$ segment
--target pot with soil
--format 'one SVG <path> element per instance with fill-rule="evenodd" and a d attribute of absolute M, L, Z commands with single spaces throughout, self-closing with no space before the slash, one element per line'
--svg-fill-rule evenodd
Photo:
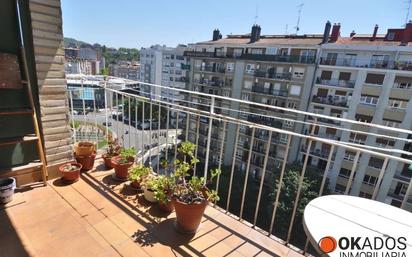
<path fill-rule="evenodd" d="M 80 163 L 70 162 L 72 163 L 67 163 L 60 166 L 59 169 L 60 171 L 63 175 L 62 180 L 67 183 L 72 183 L 78 181 L 80 176 L 80 170 L 82 169 L 82 165 Z"/>
<path fill-rule="evenodd" d="M 198 161 L 194 156 L 195 145 L 190 142 L 183 142 L 178 149 L 179 151 L 184 157 L 179 160 L 175 160 L 175 169 L 174 176 L 175 183 L 172 187 L 172 202 L 175 208 L 176 216 L 176 221 L 175 226 L 178 232 L 191 234 L 197 231 L 208 202 L 214 202 L 220 200 L 215 190 L 210 190 L 205 186 L 209 183 L 211 183 L 213 178 L 220 174 L 220 169 L 214 169 L 210 171 L 211 177 L 207 182 L 204 177 L 192 176 L 188 181 L 189 172 Z M 190 160 L 189 164 L 186 160 Z"/>
<path fill-rule="evenodd" d="M 149 167 L 145 167 L 145 166 L 141 164 L 138 164 L 130 168 L 129 169 L 128 174 L 128 178 L 130 182 L 131 187 L 140 191 L 142 182 L 144 181 L 149 174 L 153 173 L 152 169 Z"/>
<path fill-rule="evenodd" d="M 112 137 L 113 136 L 109 135 L 109 139 L 108 146 L 106 150 L 106 153 L 102 155 L 102 157 L 104 161 L 104 163 L 107 169 L 111 169 L 114 167 L 111 161 L 112 158 L 119 155 L 121 149 L 117 139 L 112 139 Z"/>
<path fill-rule="evenodd" d="M 12 201 L 14 193 L 15 187 L 16 189 L 16 182 L 15 178 L 11 177 L 6 177 L 8 178 L 1 178 L 0 181 L 0 203 L 5 204 Z"/>
<path fill-rule="evenodd" d="M 87 141 L 82 141 L 75 144 L 74 147 L 75 154 L 78 156 L 88 156 L 92 154 L 92 153 L 96 151 L 96 148 L 95 143 Z"/>
<path fill-rule="evenodd" d="M 144 198 L 148 201 L 152 203 L 156 203 L 157 201 L 157 199 L 155 197 L 155 189 L 158 177 L 153 175 L 149 175 L 151 176 L 147 176 L 143 183 L 144 194 Z"/>
<path fill-rule="evenodd" d="M 112 157 L 111 161 L 113 165 L 115 170 L 115 177 L 121 180 L 126 180 L 128 177 L 128 170 L 133 164 L 136 153 L 135 149 L 132 147 L 133 148 L 126 149 L 122 149 L 119 156 Z"/>
<path fill-rule="evenodd" d="M 86 156 L 80 156 L 75 154 L 75 157 L 76 161 L 82 165 L 82 171 L 88 171 L 94 168 L 94 165 L 96 154 L 95 152 L 90 155 Z"/>
<path fill-rule="evenodd" d="M 175 209 L 174 208 L 171 198 L 172 194 L 172 189 L 171 191 L 172 186 L 174 183 L 174 178 L 169 176 L 161 175 L 160 174 L 152 184 L 152 188 L 154 189 L 154 198 L 159 202 L 158 206 L 161 211 L 166 212 L 171 212 Z"/>

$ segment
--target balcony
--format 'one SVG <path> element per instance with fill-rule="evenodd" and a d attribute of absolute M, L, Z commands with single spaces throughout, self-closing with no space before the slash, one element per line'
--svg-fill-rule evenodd
<path fill-rule="evenodd" d="M 353 88 L 354 88 L 355 84 L 355 81 L 353 80 L 347 80 L 331 79 L 325 80 L 327 79 L 322 79 L 319 77 L 317 77 L 316 82 L 317 84 L 331 86 L 336 87 Z"/>
<path fill-rule="evenodd" d="M 412 70 L 412 63 L 406 61 L 384 60 L 373 60 L 370 58 L 336 58 L 330 59 L 332 58 L 320 57 L 320 64 L 323 65 L 338 66 L 351 67 L 366 68 L 381 69 L 404 70 L 408 71 Z"/>
<path fill-rule="evenodd" d="M 204 52 L 198 51 L 185 51 L 184 56 L 195 58 L 226 58 L 233 59 L 252 60 L 257 61 L 280 62 L 294 63 L 311 64 L 315 64 L 315 57 L 311 56 L 307 56 L 285 55 L 280 55 L 258 54 L 248 54 L 244 53 L 237 55 L 225 53 Z"/>
<path fill-rule="evenodd" d="M 287 97 L 288 95 L 288 91 L 286 90 L 277 90 L 269 88 L 265 88 L 265 87 L 260 85 L 254 84 L 252 87 L 252 92 L 263 94 L 266 94 L 274 96 L 278 96 Z"/>
<path fill-rule="evenodd" d="M 291 80 L 292 76 L 292 74 L 288 72 L 289 73 L 276 73 L 273 71 L 267 70 L 269 71 L 261 70 L 256 70 L 254 75 L 257 77 L 262 78 L 274 79 L 279 80 Z"/>
<path fill-rule="evenodd" d="M 312 102 L 317 103 L 335 106 L 339 107 L 343 107 L 348 108 L 348 102 L 345 97 L 334 96 L 330 95 L 327 97 L 320 96 L 314 95 L 312 98 Z"/>

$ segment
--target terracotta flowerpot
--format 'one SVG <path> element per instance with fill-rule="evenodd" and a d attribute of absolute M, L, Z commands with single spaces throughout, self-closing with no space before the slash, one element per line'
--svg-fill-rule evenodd
<path fill-rule="evenodd" d="M 75 154 L 78 156 L 88 156 L 94 153 L 96 149 L 96 148 L 95 144 L 91 142 L 86 141 L 82 141 L 75 144 L 74 147 Z"/>
<path fill-rule="evenodd" d="M 120 157 L 118 156 L 111 158 L 111 161 L 114 167 L 116 177 L 120 179 L 127 179 L 128 175 L 128 170 L 133 164 L 133 162 L 123 163 L 119 163 Z"/>
<path fill-rule="evenodd" d="M 188 204 L 182 202 L 172 197 L 172 202 L 175 208 L 176 216 L 176 228 L 179 232 L 188 234 L 192 234 L 196 232 L 199 226 L 206 207 L 208 203 L 207 199 L 200 203 Z"/>
<path fill-rule="evenodd" d="M 67 182 L 68 183 L 72 183 L 78 181 L 80 176 L 80 170 L 82 169 L 82 165 L 79 163 L 71 162 L 73 163 L 68 163 L 64 164 L 59 167 L 59 171 L 63 174 L 63 181 Z M 77 169 L 69 171 L 65 170 L 65 166 L 69 164 L 77 167 Z"/>
<path fill-rule="evenodd" d="M 160 201 L 158 206 L 161 211 L 166 212 L 172 212 L 174 210 L 174 206 L 172 202 L 170 200 L 170 202 L 166 204 L 162 202 L 161 203 Z"/>
<path fill-rule="evenodd" d="M 82 165 L 82 171 L 88 171 L 92 169 L 93 169 L 96 155 L 96 153 L 92 153 L 91 155 L 85 156 L 80 156 L 76 154 L 75 153 L 75 157 L 76 161 Z"/>
<path fill-rule="evenodd" d="M 145 188 L 144 191 L 144 198 L 148 201 L 152 203 L 156 203 L 157 201 L 154 197 L 154 191 L 150 189 Z"/>
<path fill-rule="evenodd" d="M 114 168 L 114 167 L 111 160 L 114 156 L 110 156 L 110 155 L 105 154 L 103 155 L 102 156 L 102 157 L 104 161 L 104 163 L 107 169 L 111 169 Z"/>

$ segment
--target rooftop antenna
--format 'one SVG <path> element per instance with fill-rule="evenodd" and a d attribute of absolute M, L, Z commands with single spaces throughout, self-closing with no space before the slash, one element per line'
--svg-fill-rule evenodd
<path fill-rule="evenodd" d="M 257 24 L 258 14 L 258 5 L 256 4 L 255 14 L 254 19 L 254 24 Z"/>
<path fill-rule="evenodd" d="M 288 35 L 288 24 L 286 24 L 285 29 L 285 35 Z"/>
<path fill-rule="evenodd" d="M 405 27 L 406 25 L 409 21 L 410 9 L 411 11 L 412 4 L 412 0 L 407 0 L 406 3 L 408 5 L 407 10 L 407 12 L 405 20 Z"/>
<path fill-rule="evenodd" d="M 297 25 L 295 27 L 296 31 L 296 35 L 297 35 L 300 28 L 299 25 L 300 27 L 300 22 L 302 9 L 304 5 L 303 3 L 297 6 L 298 10 L 298 14 Z M 411 1 L 412 1 L 412 0 L 408 0 Z"/>

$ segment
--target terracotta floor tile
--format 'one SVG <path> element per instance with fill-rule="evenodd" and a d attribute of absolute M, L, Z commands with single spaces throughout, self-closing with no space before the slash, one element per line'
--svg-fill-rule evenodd
<path fill-rule="evenodd" d="M 92 226 L 96 229 L 96 231 L 105 238 L 106 241 L 111 242 L 111 244 L 115 245 L 124 241 L 128 239 L 128 236 L 122 231 L 114 224 L 108 219 L 104 219 L 104 220 Z"/>
<path fill-rule="evenodd" d="M 127 240 L 115 246 L 116 250 L 118 251 L 121 256 L 132 256 L 147 257 L 151 256 L 149 255 L 136 243 L 130 240 Z"/>

